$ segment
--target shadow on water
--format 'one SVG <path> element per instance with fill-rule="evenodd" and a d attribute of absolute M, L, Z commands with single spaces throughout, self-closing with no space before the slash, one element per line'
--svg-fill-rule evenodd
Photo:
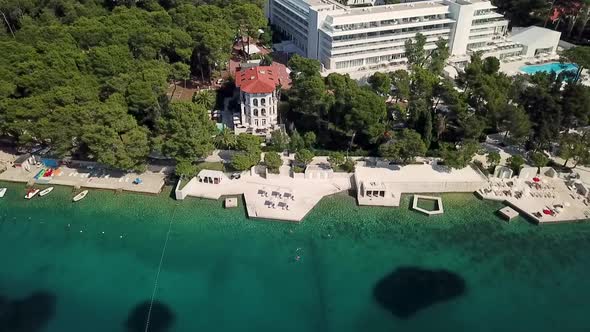
<path fill-rule="evenodd" d="M 155 301 L 152 306 L 149 325 L 148 332 L 163 332 L 168 330 L 172 325 L 175 319 L 174 315 L 167 305 L 157 301 Z M 144 301 L 135 307 L 130 313 L 125 325 L 129 332 L 146 332 L 146 326 L 147 318 L 150 306 L 150 301 Z"/>
<path fill-rule="evenodd" d="M 438 302 L 443 302 L 462 295 L 466 289 L 466 283 L 460 276 L 452 272 L 445 270 L 430 270 L 417 267 L 400 267 L 383 278 L 375 285 L 373 293 L 374 297 L 379 304 L 398 318 L 407 319 L 422 309 L 426 308 Z"/>
<path fill-rule="evenodd" d="M 10 300 L 0 296 L 0 332 L 34 332 L 44 330 L 47 324 L 55 314 L 56 300 L 56 296 L 46 291 L 39 291 L 33 293 L 24 299 Z"/>

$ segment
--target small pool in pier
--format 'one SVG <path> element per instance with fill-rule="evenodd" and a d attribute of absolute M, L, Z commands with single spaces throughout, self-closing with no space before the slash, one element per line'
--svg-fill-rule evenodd
<path fill-rule="evenodd" d="M 572 63 L 567 63 L 554 62 L 550 63 L 536 65 L 529 65 L 523 66 L 519 68 L 524 73 L 532 75 L 539 72 L 544 72 L 549 73 L 554 72 L 558 74 L 564 71 L 569 71 L 573 72 L 577 71 L 578 67 L 577 65 Z"/>

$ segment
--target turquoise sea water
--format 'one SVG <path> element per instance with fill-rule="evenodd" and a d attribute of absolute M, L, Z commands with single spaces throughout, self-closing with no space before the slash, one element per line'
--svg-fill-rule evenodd
<path fill-rule="evenodd" d="M 555 72 L 557 75 L 563 71 L 570 71 L 577 72 L 578 66 L 572 63 L 566 63 L 552 62 L 554 63 L 549 63 L 538 65 L 528 65 L 520 67 L 520 70 L 526 73 L 531 75 L 540 72 L 544 72 L 548 73 Z"/>
<path fill-rule="evenodd" d="M 222 209 L 222 202 L 194 199 L 177 202 L 164 195 L 158 197 L 93 191 L 81 202 L 71 203 L 71 189 L 59 187 L 47 197 L 24 201 L 24 185 L 1 184 L 10 187 L 6 197 L 0 200 L 0 321 L 6 316 L 7 308 L 17 308 L 20 314 L 0 327 L 0 331 L 96 332 L 143 331 L 146 311 L 133 312 L 136 307 L 151 298 L 165 240 L 170 233 L 157 284 L 150 331 L 549 331 L 588 331 L 590 324 L 590 223 L 536 226 L 519 218 L 507 224 L 494 214 L 501 204 L 479 200 L 468 194 L 443 194 L 445 215 L 428 217 L 409 210 L 410 197 L 404 197 L 402 208 L 357 207 L 352 197 L 341 195 L 326 198 L 299 224 L 246 219 L 242 201 L 239 209 Z M 406 318 L 393 315 L 376 302 L 373 292 L 377 282 L 401 266 L 448 270 L 465 281 L 465 292 L 454 299 L 429 306 Z"/>

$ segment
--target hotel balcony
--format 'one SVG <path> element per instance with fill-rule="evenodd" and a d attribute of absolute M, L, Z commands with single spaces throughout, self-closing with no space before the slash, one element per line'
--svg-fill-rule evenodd
<path fill-rule="evenodd" d="M 391 24 L 383 26 L 373 26 L 364 28 L 354 29 L 332 29 L 325 25 L 321 28 L 326 34 L 333 37 L 340 36 L 353 35 L 366 33 L 386 31 L 394 29 L 412 28 L 414 27 L 429 26 L 441 24 L 451 24 L 455 22 L 455 20 L 448 18 L 441 19 L 427 20 L 415 22 L 411 21 L 407 23 Z"/>

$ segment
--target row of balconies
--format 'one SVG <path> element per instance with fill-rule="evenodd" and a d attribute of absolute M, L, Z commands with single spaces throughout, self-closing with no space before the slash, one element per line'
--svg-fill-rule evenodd
<path fill-rule="evenodd" d="M 359 44 L 343 47 L 338 46 L 331 49 L 331 54 L 335 56 L 336 55 L 350 52 L 359 51 L 370 49 L 373 50 L 382 48 L 387 47 L 404 47 L 406 41 L 415 37 L 415 34 L 405 34 L 407 35 L 402 35 L 397 39 L 385 41 L 371 42 Z M 449 32 L 437 34 L 427 35 L 426 42 L 435 42 L 440 38 L 445 39 L 449 39 Z"/>

